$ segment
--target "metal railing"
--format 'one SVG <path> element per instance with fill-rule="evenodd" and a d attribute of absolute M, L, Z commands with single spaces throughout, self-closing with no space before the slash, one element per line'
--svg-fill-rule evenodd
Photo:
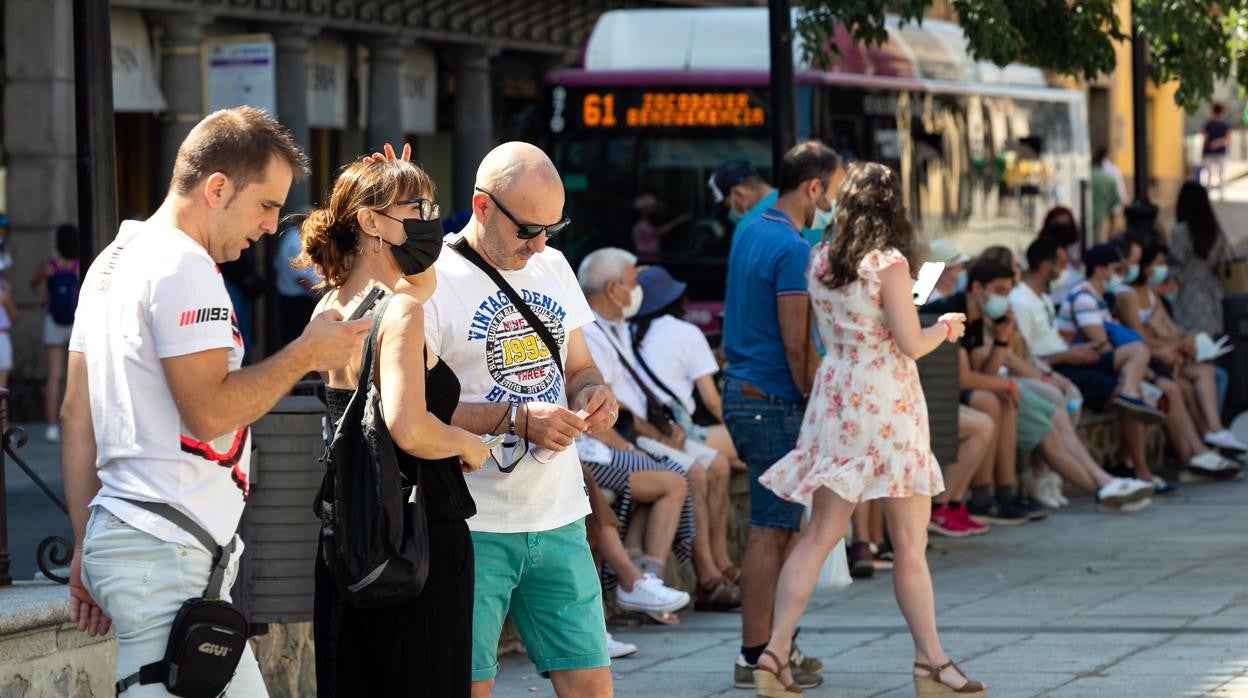
<path fill-rule="evenodd" d="M 0 389 L 0 425 L 6 426 L 3 433 L 3 446 L 0 450 L 0 586 L 12 585 L 10 569 L 11 561 L 8 538 L 6 465 L 10 458 L 62 512 L 69 514 L 64 502 L 25 461 L 16 451 L 27 444 L 28 438 L 24 430 L 19 427 L 7 427 L 10 392 L 6 389 Z M 36 563 L 40 571 L 46 578 L 63 584 L 68 583 L 68 578 L 52 572 L 53 567 L 63 567 L 71 562 L 73 549 L 72 542 L 61 536 L 54 535 L 43 538 L 35 549 Z"/>

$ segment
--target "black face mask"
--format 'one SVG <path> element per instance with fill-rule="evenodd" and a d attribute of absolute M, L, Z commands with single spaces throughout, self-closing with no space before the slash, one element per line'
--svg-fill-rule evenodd
<path fill-rule="evenodd" d="M 430 268 L 440 255 L 444 235 L 440 219 L 424 220 L 416 218 L 407 218 L 402 220 L 406 239 L 401 245 L 390 245 L 390 251 L 404 276 L 411 276 L 422 272 Z"/>

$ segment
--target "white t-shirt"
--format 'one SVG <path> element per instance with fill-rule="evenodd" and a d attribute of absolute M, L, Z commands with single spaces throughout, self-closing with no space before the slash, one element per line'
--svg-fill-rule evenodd
<path fill-rule="evenodd" d="M 613 321 L 594 313 L 594 321 L 582 331 L 592 359 L 620 404 L 640 419 L 646 419 L 646 397 L 620 360 L 621 353 L 639 375 L 643 373 L 635 358 L 629 337 L 629 328 L 623 320 Z M 664 397 L 655 392 L 657 398 Z"/>
<path fill-rule="evenodd" d="M 1032 353 L 1039 358 L 1066 351 L 1069 347 L 1057 329 L 1055 312 L 1048 298 L 1037 295 L 1033 289 L 1025 283 L 1019 283 L 1009 294 L 1010 305 L 1014 313 L 1018 330 Z"/>
<path fill-rule="evenodd" d="M 244 351 L 235 315 L 218 268 L 204 248 L 179 230 L 147 222 L 124 221 L 117 237 L 92 263 L 83 284 L 68 349 L 85 354 L 97 453 L 96 464 L 102 487 L 91 504 L 99 504 L 130 525 L 166 541 L 199 546 L 195 538 L 159 516 L 116 498 L 170 503 L 206 528 L 219 544 L 226 545 L 235 534 L 248 492 L 251 442 L 249 426 L 205 443 L 188 434 L 182 423 L 161 366 L 162 359 L 226 347 L 230 371 L 241 367 Z"/>
<path fill-rule="evenodd" d="M 694 398 L 695 383 L 704 376 L 713 375 L 719 371 L 719 365 L 704 334 L 696 325 L 670 315 L 665 315 L 653 320 L 639 348 L 641 356 L 647 366 L 665 387 L 677 396 L 688 414 L 692 415 L 697 407 Z M 658 388 L 655 393 L 660 399 L 669 399 L 666 393 Z M 643 379 L 650 380 L 649 376 L 642 370 Z"/>
<path fill-rule="evenodd" d="M 568 407 L 564 378 L 531 326 L 485 273 L 448 246 L 436 261 L 437 289 L 424 307 L 427 350 L 440 356 L 457 375 L 461 385 L 461 401 L 471 403 L 546 402 Z M 477 506 L 477 514 L 467 521 L 471 531 L 507 533 L 544 531 L 564 526 L 591 513 L 576 448 L 568 448 L 544 465 L 527 455 L 510 474 L 503 473 L 492 463 L 465 478 Z M 568 339 L 572 332 L 592 321 L 593 315 L 569 265 L 559 250 L 550 247 L 530 258 L 524 269 L 499 272 L 548 327 L 559 345 L 566 366 Z"/>

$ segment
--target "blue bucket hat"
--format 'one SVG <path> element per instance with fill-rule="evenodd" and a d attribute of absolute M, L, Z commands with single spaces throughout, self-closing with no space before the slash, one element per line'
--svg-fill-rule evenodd
<path fill-rule="evenodd" d="M 643 300 L 637 314 L 638 317 L 648 316 L 666 307 L 683 296 L 687 288 L 687 284 L 676 280 L 664 268 L 657 266 L 649 266 L 638 273 L 637 281 L 643 291 Z"/>

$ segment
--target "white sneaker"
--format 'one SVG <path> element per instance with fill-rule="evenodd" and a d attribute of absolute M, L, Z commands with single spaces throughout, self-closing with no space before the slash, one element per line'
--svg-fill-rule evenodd
<path fill-rule="evenodd" d="M 1065 481 L 1056 471 L 1050 471 L 1045 478 L 1051 488 L 1054 498 L 1059 502 L 1062 507 L 1069 506 L 1071 502 L 1066 497 L 1063 492 Z"/>
<path fill-rule="evenodd" d="M 1204 434 L 1204 442 L 1211 447 L 1220 448 L 1241 452 L 1248 451 L 1248 445 L 1238 439 L 1228 428 L 1217 432 L 1208 432 Z"/>
<path fill-rule="evenodd" d="M 608 653 L 611 659 L 621 658 L 630 656 L 636 653 L 638 649 L 636 645 L 615 639 L 610 632 L 606 632 L 606 641 Z"/>
<path fill-rule="evenodd" d="M 1045 507 L 1052 510 L 1060 509 L 1062 505 L 1060 498 L 1051 481 L 1047 477 L 1035 480 L 1031 488 L 1031 495 L 1034 500 Z"/>
<path fill-rule="evenodd" d="M 1097 497 L 1098 503 L 1111 507 L 1119 507 L 1125 504 L 1150 497 L 1155 491 L 1154 484 L 1133 479 L 1115 478 L 1097 490 Z"/>
<path fill-rule="evenodd" d="M 45 432 L 45 440 L 51 443 L 60 443 L 60 429 L 58 425 L 49 425 Z"/>
<path fill-rule="evenodd" d="M 688 593 L 667 586 L 658 578 L 652 574 L 646 573 L 643 578 L 635 583 L 631 591 L 625 591 L 622 586 L 617 586 L 616 595 L 619 606 L 627 610 L 649 613 L 667 613 L 674 612 L 688 605 L 691 597 Z"/>
<path fill-rule="evenodd" d="M 1228 475 L 1241 469 L 1239 464 L 1223 457 L 1214 451 L 1209 451 L 1193 457 L 1188 462 L 1189 468 L 1200 473 L 1212 475 Z"/>

